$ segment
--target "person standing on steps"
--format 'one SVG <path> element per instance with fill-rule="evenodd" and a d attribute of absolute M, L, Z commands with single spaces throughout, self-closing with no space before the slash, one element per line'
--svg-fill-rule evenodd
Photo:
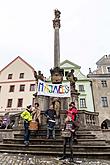
<path fill-rule="evenodd" d="M 67 143 L 69 143 L 69 147 L 71 155 L 70 153 L 70 161 L 73 161 L 73 151 L 72 146 L 73 142 L 74 134 L 75 129 L 71 118 L 70 116 L 67 116 L 65 120 L 64 129 L 61 130 L 65 132 L 65 134 L 62 133 L 62 136 L 64 140 L 63 143 L 63 156 L 59 159 L 62 160 L 63 160 L 67 158 L 66 153 L 66 149 Z"/>
<path fill-rule="evenodd" d="M 64 129 L 61 131 L 66 131 L 67 133 L 67 135 L 62 138 L 64 138 L 63 149 L 63 157 L 59 159 L 62 160 L 66 158 L 66 146 L 69 141 L 69 146 L 71 154 L 70 157 L 70 161 L 73 161 L 73 153 L 72 149 L 73 139 L 76 143 L 77 141 L 76 136 L 76 132 L 75 134 L 77 127 L 75 123 L 76 117 L 76 116 L 78 113 L 78 111 L 76 107 L 75 108 L 75 104 L 76 103 L 72 102 L 69 104 L 69 108 L 66 112 L 67 117 L 66 117 L 64 125 Z"/>
<path fill-rule="evenodd" d="M 72 108 L 69 109 L 71 109 L 70 111 L 70 113 L 72 109 L 73 114 L 72 112 L 72 120 L 75 128 L 74 137 L 74 141 L 77 145 L 77 141 L 76 130 L 78 130 L 80 121 L 79 120 L 79 116 L 78 111 L 75 105 L 75 102 L 71 102 L 70 104 Z M 68 114 L 68 113 L 67 112 L 67 114 Z"/>
<path fill-rule="evenodd" d="M 52 103 L 49 108 L 49 109 L 46 110 L 44 114 L 47 118 L 47 139 L 49 139 L 52 134 L 52 138 L 55 139 L 55 125 L 56 121 L 55 123 L 56 111 L 55 112 L 54 107 Z"/>
<path fill-rule="evenodd" d="M 29 124 L 31 120 L 32 122 L 32 108 L 30 104 L 29 106 L 27 106 L 26 110 L 21 113 L 21 117 L 24 121 L 24 143 L 27 147 L 29 144 L 30 135 Z"/>
<path fill-rule="evenodd" d="M 33 110 L 32 111 L 32 120 L 38 123 L 38 129 L 41 124 L 41 111 L 39 107 L 39 103 L 35 103 L 34 106 Z"/>

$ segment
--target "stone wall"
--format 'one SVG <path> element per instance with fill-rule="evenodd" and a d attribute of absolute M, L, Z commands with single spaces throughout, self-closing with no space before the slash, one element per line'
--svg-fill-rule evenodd
<path fill-rule="evenodd" d="M 13 140 L 14 136 L 15 132 L 16 133 L 20 134 L 20 131 L 11 129 L 0 129 L 0 142 L 2 142 L 4 138 L 10 138 L 8 139 L 12 138 Z"/>

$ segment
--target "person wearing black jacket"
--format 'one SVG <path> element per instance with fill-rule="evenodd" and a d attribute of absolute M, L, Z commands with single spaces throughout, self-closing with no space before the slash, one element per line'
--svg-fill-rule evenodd
<path fill-rule="evenodd" d="M 54 104 L 50 105 L 49 109 L 46 110 L 44 114 L 47 118 L 47 138 L 49 139 L 52 134 L 52 138 L 55 139 L 55 122 L 56 112 L 53 107 L 53 105 Z"/>
<path fill-rule="evenodd" d="M 69 147 L 71 155 L 70 153 L 70 161 L 73 161 L 73 151 L 72 147 L 74 135 L 75 129 L 74 125 L 71 119 L 71 117 L 67 116 L 65 120 L 64 130 L 63 128 L 62 131 L 67 131 L 69 136 L 62 137 L 64 138 L 63 145 L 63 156 L 59 159 L 62 160 L 66 159 L 67 155 L 66 157 L 66 149 L 67 143 L 69 143 Z"/>

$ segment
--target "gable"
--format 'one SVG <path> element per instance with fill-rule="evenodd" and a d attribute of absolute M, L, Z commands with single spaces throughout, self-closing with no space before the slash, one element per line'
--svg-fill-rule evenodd
<path fill-rule="evenodd" d="M 6 69 L 11 65 L 17 61 L 19 60 L 20 61 L 25 64 L 33 70 L 34 70 L 34 68 L 24 60 L 19 56 L 17 57 L 7 65 L 0 71 L 1 72 Z"/>
<path fill-rule="evenodd" d="M 104 55 L 101 59 L 96 62 L 96 65 L 110 65 L 110 55 L 106 56 L 108 55 Z"/>
<path fill-rule="evenodd" d="M 16 58 L 5 67 L 0 71 L 0 81 L 7 81 L 7 78 L 10 73 L 11 75 L 12 73 L 13 77 L 14 82 L 16 79 L 16 81 L 20 79 L 19 78 L 20 73 L 24 73 L 25 77 L 25 79 L 32 79 L 34 78 L 35 80 L 34 75 L 34 68 L 32 67 L 25 61 L 20 57 L 19 56 Z"/>
<path fill-rule="evenodd" d="M 68 60 L 63 61 L 61 64 L 60 62 L 60 67 L 63 68 L 69 68 L 80 69 L 81 67 L 74 63 Z"/>

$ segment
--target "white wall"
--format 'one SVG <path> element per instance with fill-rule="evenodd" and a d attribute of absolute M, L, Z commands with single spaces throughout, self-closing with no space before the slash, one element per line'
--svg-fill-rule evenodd
<path fill-rule="evenodd" d="M 1 110 L 5 110 L 7 107 L 7 103 L 8 99 L 13 99 L 12 108 L 17 108 L 18 98 L 23 98 L 23 107 L 24 109 L 27 105 L 32 104 L 33 94 L 37 91 L 30 91 L 30 84 L 35 84 L 34 71 L 30 66 L 19 58 L 17 58 L 14 62 L 10 63 L 7 67 L 2 70 L 0 74 L 0 84 L 1 88 L 0 97 L 0 108 Z M 20 85 L 21 84 L 25 84 L 25 91 L 21 92 L 19 91 Z M 9 92 L 10 86 L 11 85 L 15 85 L 15 89 L 14 92 Z M 24 78 L 22 79 L 19 78 L 20 73 L 24 73 Z M 8 74 L 13 74 L 13 75 L 12 79 L 8 79 Z"/>

